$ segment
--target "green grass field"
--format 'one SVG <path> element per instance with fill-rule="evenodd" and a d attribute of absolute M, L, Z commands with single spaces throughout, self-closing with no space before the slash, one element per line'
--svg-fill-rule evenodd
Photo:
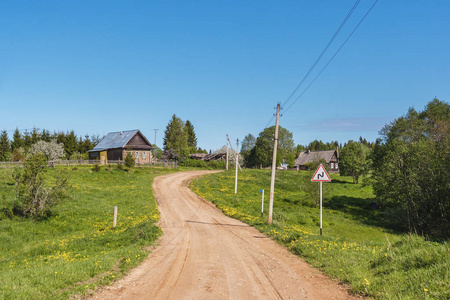
<path fill-rule="evenodd" d="M 378 210 L 370 209 L 370 203 L 375 199 L 370 185 L 352 184 L 351 178 L 331 175 L 332 183 L 324 183 L 323 235 L 319 236 L 319 210 L 314 201 L 304 190 L 312 186 L 310 180 L 312 173 L 289 171 L 277 172 L 275 188 L 273 224 L 267 225 L 270 179 L 270 170 L 245 170 L 239 173 L 238 194 L 234 195 L 234 171 L 224 172 L 203 177 L 192 182 L 191 187 L 196 193 L 213 202 L 226 214 L 254 226 L 330 276 L 350 286 L 354 294 L 367 296 L 377 299 L 450 299 L 450 242 L 432 242 L 415 235 L 396 233 L 387 228 Z M 265 189 L 265 202 L 264 215 L 261 219 L 261 195 L 259 189 Z"/>
<path fill-rule="evenodd" d="M 155 177 L 173 171 L 164 169 L 148 168 L 135 169 L 128 172 L 112 167 L 109 171 L 105 166 L 98 172 L 92 172 L 92 167 L 66 168 L 70 174 L 71 187 L 69 193 L 69 198 L 55 209 L 55 215 L 40 221 L 25 220 L 19 217 L 7 218 L 3 215 L 0 220 L 0 299 L 67 299 L 73 294 L 85 295 L 91 293 L 97 286 L 109 284 L 148 256 L 149 247 L 161 234 L 161 229 L 153 224 L 159 220 L 159 214 L 152 190 L 152 181 Z M 11 207 L 14 196 L 14 182 L 11 177 L 12 169 L 0 169 L 0 209 L 7 205 Z M 118 218 L 116 228 L 112 228 L 113 206 L 118 206 Z M 54 170 L 49 168 L 46 175 L 51 178 Z"/>

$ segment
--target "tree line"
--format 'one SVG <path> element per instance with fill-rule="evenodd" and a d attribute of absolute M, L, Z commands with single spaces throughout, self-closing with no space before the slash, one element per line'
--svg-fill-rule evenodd
<path fill-rule="evenodd" d="M 88 154 L 86 153 L 99 143 L 101 139 L 98 135 L 90 136 L 86 134 L 84 137 L 78 137 L 73 130 L 65 132 L 61 131 L 51 133 L 50 131 L 45 129 L 41 130 L 34 128 L 31 131 L 25 130 L 22 134 L 17 127 L 11 138 L 8 136 L 8 132 L 4 129 L 0 134 L 0 161 L 18 161 L 23 160 L 30 151 L 32 151 L 33 147 L 43 147 L 46 149 L 53 149 L 50 151 L 59 151 L 59 147 L 63 148 L 61 157 L 68 159 L 88 159 Z"/>

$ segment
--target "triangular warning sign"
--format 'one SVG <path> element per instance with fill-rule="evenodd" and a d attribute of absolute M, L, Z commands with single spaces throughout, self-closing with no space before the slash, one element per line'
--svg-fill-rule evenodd
<path fill-rule="evenodd" d="M 323 165 L 321 164 L 320 164 L 314 175 L 311 180 L 311 181 L 316 182 L 330 182 L 331 180 Z"/>

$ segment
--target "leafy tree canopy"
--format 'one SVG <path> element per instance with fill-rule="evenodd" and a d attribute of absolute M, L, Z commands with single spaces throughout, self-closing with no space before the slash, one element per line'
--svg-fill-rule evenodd
<path fill-rule="evenodd" d="M 450 238 L 450 188 L 449 184 L 450 160 L 450 140 L 449 136 L 450 114 L 450 107 L 447 103 L 434 98 L 421 113 L 410 107 L 407 114 L 395 120 L 384 127 L 380 133 L 382 138 L 380 143 L 374 148 L 374 191 L 378 198 L 385 207 L 387 217 L 400 229 Z"/>
<path fill-rule="evenodd" d="M 360 176 L 368 173 L 370 168 L 371 164 L 370 156 L 371 152 L 370 148 L 365 144 L 359 142 L 349 141 L 343 148 L 340 153 L 339 161 L 340 175 L 352 176 L 354 184 L 357 184 Z"/>
<path fill-rule="evenodd" d="M 256 140 L 255 145 L 250 151 L 247 157 L 246 162 L 247 166 L 254 167 L 267 167 L 272 166 L 275 126 L 267 127 L 261 132 Z M 295 159 L 295 148 L 293 138 L 293 134 L 286 129 L 280 126 L 278 134 L 277 163 L 277 165 L 284 161 L 288 162 L 290 165 Z"/>

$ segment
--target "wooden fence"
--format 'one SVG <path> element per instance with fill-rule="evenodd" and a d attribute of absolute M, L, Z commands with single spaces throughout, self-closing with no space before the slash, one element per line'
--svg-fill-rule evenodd
<path fill-rule="evenodd" d="M 90 165 L 99 164 L 99 160 L 51 160 L 47 162 L 49 167 L 60 166 L 75 166 Z M 144 164 L 140 164 L 136 163 L 135 166 L 147 166 L 167 168 L 177 169 L 177 162 L 175 161 L 154 160 L 150 163 Z M 19 161 L 20 162 L 0 162 L 0 168 L 11 168 L 19 166 L 19 167 L 23 166 L 23 163 Z M 113 165 L 124 164 L 124 162 L 119 160 L 108 160 L 107 165 Z"/>

